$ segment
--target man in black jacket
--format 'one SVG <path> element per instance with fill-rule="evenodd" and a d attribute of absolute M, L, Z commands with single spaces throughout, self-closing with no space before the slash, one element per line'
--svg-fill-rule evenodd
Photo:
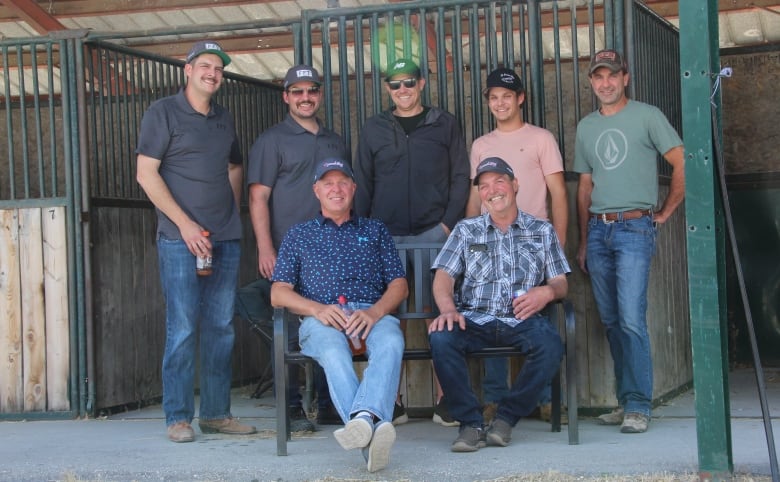
<path fill-rule="evenodd" d="M 419 67 L 410 59 L 398 59 L 389 66 L 386 74 L 385 87 L 393 102 L 393 107 L 367 120 L 361 131 L 354 167 L 357 189 L 354 206 L 357 216 L 377 218 L 385 223 L 396 243 L 423 242 L 444 242 L 454 226 L 464 215 L 469 193 L 470 167 L 463 134 L 456 118 L 444 109 L 422 105 L 422 91 L 426 84 Z M 441 403 L 442 393 L 437 385 L 437 405 L 433 421 L 447 425 L 458 425 L 446 411 L 446 405 Z M 426 271 L 422 276 L 425 289 L 430 290 L 431 282 L 430 273 Z M 403 407 L 399 400 L 395 406 L 399 420 L 393 419 L 396 424 L 406 416 L 401 414 Z"/>

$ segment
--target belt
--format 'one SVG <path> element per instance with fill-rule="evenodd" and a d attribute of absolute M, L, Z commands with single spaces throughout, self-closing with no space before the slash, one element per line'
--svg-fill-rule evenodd
<path fill-rule="evenodd" d="M 601 220 L 606 223 L 624 220 L 629 220 L 638 219 L 644 216 L 652 216 L 653 212 L 650 208 L 646 210 L 632 210 L 620 212 L 604 213 L 597 214 L 591 213 L 591 218 L 594 219 Z"/>

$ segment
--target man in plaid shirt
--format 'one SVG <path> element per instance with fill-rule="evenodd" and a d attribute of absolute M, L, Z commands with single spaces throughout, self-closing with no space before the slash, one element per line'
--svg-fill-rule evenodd
<path fill-rule="evenodd" d="M 554 375 L 562 358 L 563 346 L 559 335 L 542 310 L 551 302 L 566 296 L 568 287 L 566 276 L 570 269 L 552 224 L 518 210 L 515 199 L 518 183 L 510 166 L 499 157 L 483 159 L 477 168 L 474 181 L 487 213 L 458 222 L 432 267 L 436 272 L 433 284 L 433 292 L 440 314 L 429 326 L 429 337 L 435 369 L 447 398 L 451 415 L 460 422 L 459 435 L 450 448 L 455 452 L 473 452 L 486 445 L 507 446 L 511 439 L 511 431 L 520 418 L 532 412 L 545 385 Z M 466 358 L 467 354 L 490 346 L 513 346 L 527 355 L 522 369 L 513 383 L 509 395 L 500 402 L 494 421 L 484 428 L 481 405 L 471 386 Z M 462 282 L 459 291 L 459 304 L 455 300 L 455 284 L 460 278 Z"/>

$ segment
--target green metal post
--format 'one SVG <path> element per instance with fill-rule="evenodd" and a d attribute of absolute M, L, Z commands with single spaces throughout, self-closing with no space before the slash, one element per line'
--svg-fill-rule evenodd
<path fill-rule="evenodd" d="M 733 471 L 729 410 L 725 302 L 724 290 L 725 276 L 723 217 L 716 190 L 713 143 L 713 127 L 710 98 L 714 77 L 719 71 L 718 32 L 718 2 L 714 0 L 688 0 L 679 3 L 680 25 L 680 55 L 682 98 L 683 128 L 686 157 L 686 203 L 688 268 L 694 383 L 696 394 L 697 432 L 700 479 L 705 480 L 727 480 Z"/>

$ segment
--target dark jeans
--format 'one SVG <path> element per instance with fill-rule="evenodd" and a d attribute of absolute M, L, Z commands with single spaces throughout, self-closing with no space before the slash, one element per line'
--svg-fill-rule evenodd
<path fill-rule="evenodd" d="M 513 383 L 508 395 L 499 406 L 496 416 L 513 426 L 523 417 L 531 413 L 536 406 L 543 389 L 558 369 L 563 355 L 563 345 L 557 332 L 546 316 L 534 315 L 513 328 L 497 319 L 484 325 L 478 325 L 466 319 L 466 330 L 438 331 L 430 334 L 429 338 L 435 370 L 447 399 L 449 413 L 464 426 L 479 427 L 483 425 L 481 405 L 472 388 L 467 362 L 467 354 L 492 346 L 513 346 L 527 356 L 523 366 Z"/>

